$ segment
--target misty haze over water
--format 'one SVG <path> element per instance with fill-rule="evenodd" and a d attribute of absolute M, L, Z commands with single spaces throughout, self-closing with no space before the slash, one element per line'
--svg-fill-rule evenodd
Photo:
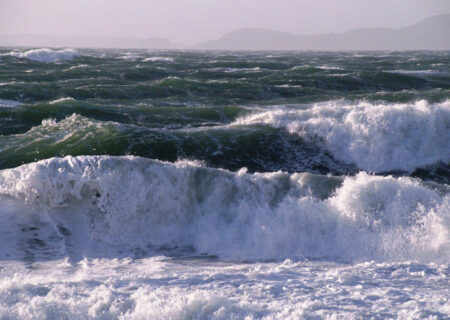
<path fill-rule="evenodd" d="M 169 39 L 159 38 L 138 39 L 131 37 L 67 37 L 28 35 L 20 35 L 0 36 L 0 45 L 7 46 L 38 46 L 59 47 L 124 48 L 167 49 L 214 50 L 325 50 L 331 51 L 342 50 L 450 50 L 450 14 L 432 17 L 409 26 L 397 29 L 379 28 L 357 29 L 338 34 L 298 35 L 264 29 L 241 29 L 230 32 L 215 40 L 202 43 L 191 46 L 173 43 Z"/>

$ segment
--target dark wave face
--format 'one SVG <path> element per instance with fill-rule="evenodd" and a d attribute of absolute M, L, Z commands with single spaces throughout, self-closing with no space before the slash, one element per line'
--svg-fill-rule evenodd
<path fill-rule="evenodd" d="M 361 170 L 378 173 L 406 174 L 449 183 L 450 139 L 450 54 L 445 52 L 337 53 L 316 52 L 294 53 L 164 52 L 113 50 L 22 50 L 5 48 L 0 51 L 0 168 L 9 168 L 50 157 L 70 155 L 133 155 L 173 162 L 179 159 L 202 160 L 207 166 L 236 170 L 246 166 L 250 172 L 278 171 L 344 174 L 354 174 Z"/>

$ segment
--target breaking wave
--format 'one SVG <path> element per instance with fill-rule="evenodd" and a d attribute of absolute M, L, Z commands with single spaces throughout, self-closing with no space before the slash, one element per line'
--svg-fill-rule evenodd
<path fill-rule="evenodd" d="M 15 258 L 32 256 L 36 259 L 50 259 L 60 255 L 107 256 L 163 248 L 169 250 L 181 249 L 192 250 L 197 254 L 217 255 L 222 258 L 243 260 L 254 259 L 313 258 L 343 261 L 392 260 L 408 260 L 449 262 L 450 197 L 448 187 L 405 177 L 400 178 L 375 176 L 364 173 L 345 178 L 301 173 L 289 174 L 281 172 L 248 174 L 244 168 L 235 174 L 225 170 L 208 168 L 197 162 L 180 161 L 174 164 L 134 157 L 87 156 L 79 157 L 54 158 L 0 171 L 1 224 L 1 256 Z"/>
<path fill-rule="evenodd" d="M 78 52 L 73 49 L 51 50 L 53 49 L 41 48 L 43 49 L 34 49 L 23 52 L 16 52 L 14 51 L 10 53 L 10 55 L 21 58 L 27 58 L 25 59 L 41 62 L 53 62 L 63 60 L 71 60 L 75 57 L 78 56 Z"/>
<path fill-rule="evenodd" d="M 284 128 L 290 132 L 305 137 L 317 136 L 321 138 L 335 158 L 346 163 L 356 164 L 360 169 L 375 172 L 386 172 L 399 170 L 410 171 L 440 162 L 450 163 L 450 149 L 447 141 L 450 136 L 450 100 L 432 105 L 423 100 L 415 103 L 403 104 L 382 104 L 378 105 L 363 102 L 356 105 L 345 105 L 329 102 L 315 105 L 307 109 L 278 109 L 257 113 L 237 119 L 234 123 L 238 125 L 265 124 L 279 128 Z"/>
<path fill-rule="evenodd" d="M 56 104 L 68 102 L 72 102 L 77 101 L 74 98 L 70 97 L 65 97 L 57 99 L 56 99 L 49 102 L 49 104 Z"/>

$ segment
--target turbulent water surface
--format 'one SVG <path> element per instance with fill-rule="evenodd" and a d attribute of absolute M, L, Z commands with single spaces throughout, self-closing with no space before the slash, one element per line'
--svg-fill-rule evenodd
<path fill-rule="evenodd" d="M 416 318 L 447 319 L 450 313 L 450 52 L 301 52 L 196 52 L 120 50 L 28 49 L 2 48 L 0 54 L 0 319 L 221 319 Z"/>

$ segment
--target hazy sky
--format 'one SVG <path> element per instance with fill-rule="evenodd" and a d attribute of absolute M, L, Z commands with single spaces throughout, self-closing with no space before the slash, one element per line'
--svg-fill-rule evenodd
<path fill-rule="evenodd" d="M 445 0 L 0 0 L 0 34 L 15 34 L 19 33 L 66 36 L 132 36 L 140 38 L 157 37 L 167 37 L 174 41 L 189 44 L 216 38 L 229 31 L 245 27 L 259 27 L 301 34 L 340 32 L 359 27 L 401 27 L 431 16 L 450 12 L 450 0 Z"/>

